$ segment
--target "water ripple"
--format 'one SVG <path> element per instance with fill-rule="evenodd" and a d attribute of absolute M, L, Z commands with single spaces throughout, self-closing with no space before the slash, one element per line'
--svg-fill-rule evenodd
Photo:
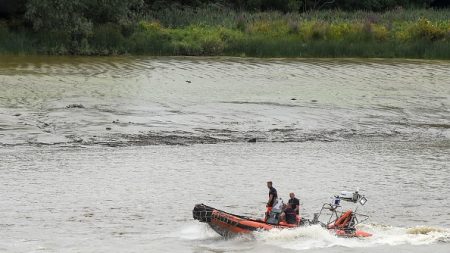
<path fill-rule="evenodd" d="M 116 145 L 132 145 L 141 137 L 141 143 L 165 144 L 166 135 L 177 136 L 180 144 L 230 141 L 237 142 L 250 140 L 291 142 L 308 140 L 335 141 L 351 138 L 396 138 L 402 140 L 450 138 L 450 63 L 443 61 L 328 59 L 269 59 L 162 57 L 2 57 L 0 64 L 0 85 L 1 145 L 49 144 L 55 143 L 74 144 L 119 143 Z M 82 104 L 83 108 L 66 108 L 72 104 Z M 289 129 L 275 134 L 274 129 Z"/>

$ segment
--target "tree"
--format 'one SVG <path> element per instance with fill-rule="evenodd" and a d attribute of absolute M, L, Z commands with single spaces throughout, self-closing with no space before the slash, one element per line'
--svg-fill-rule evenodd
<path fill-rule="evenodd" d="M 304 11 L 311 10 L 318 10 L 328 7 L 333 6 L 333 5 L 335 2 L 335 0 L 304 0 L 303 5 L 303 9 Z"/>
<path fill-rule="evenodd" d="M 21 15 L 25 12 L 25 8 L 26 0 L 0 0 L 0 18 L 11 18 L 12 16 Z"/>
<path fill-rule="evenodd" d="M 27 4 L 26 18 L 32 23 L 34 30 L 45 32 L 58 32 L 63 31 L 69 34 L 73 34 L 86 35 L 90 33 L 92 28 L 92 22 L 83 15 L 87 7 L 83 1 L 79 0 L 29 0 Z"/>
<path fill-rule="evenodd" d="M 144 0 L 84 0 L 85 4 L 87 8 L 85 14 L 88 19 L 97 24 L 105 23 L 128 24 L 136 13 L 142 8 L 144 4 Z"/>

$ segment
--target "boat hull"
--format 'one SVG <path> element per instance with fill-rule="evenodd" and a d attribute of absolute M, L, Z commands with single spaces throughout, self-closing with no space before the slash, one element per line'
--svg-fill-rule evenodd
<path fill-rule="evenodd" d="M 299 227 L 305 225 L 303 223 L 295 224 L 289 224 L 282 222 L 278 224 L 269 224 L 261 220 L 252 219 L 247 217 L 231 214 L 208 206 L 201 204 L 199 204 L 194 207 L 193 214 L 193 218 L 202 222 L 206 223 L 215 231 L 223 237 L 232 237 L 237 235 L 248 234 L 257 231 L 267 231 L 275 228 L 278 229 L 286 229 Z M 354 231 L 348 231 L 337 229 L 329 229 L 335 232 L 337 236 L 348 237 L 368 237 L 372 234 L 358 230 Z"/>

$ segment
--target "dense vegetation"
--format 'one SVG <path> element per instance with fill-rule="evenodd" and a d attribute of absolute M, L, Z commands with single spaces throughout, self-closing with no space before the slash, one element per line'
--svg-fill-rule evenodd
<path fill-rule="evenodd" d="M 220 1 L 192 0 L 167 1 L 152 0 L 0 0 L 0 54 L 71 54 L 94 55 L 127 54 L 125 53 L 160 55 L 223 55 L 281 57 L 394 57 L 450 59 L 450 10 L 436 7 L 446 7 L 448 1 L 432 0 L 245 0 Z"/>

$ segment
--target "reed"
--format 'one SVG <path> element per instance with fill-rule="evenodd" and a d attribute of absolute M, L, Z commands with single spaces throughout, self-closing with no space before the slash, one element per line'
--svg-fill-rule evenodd
<path fill-rule="evenodd" d="M 441 59 L 450 59 L 450 12 L 446 10 L 401 10 L 378 13 L 356 11 L 358 12 L 327 11 L 304 13 L 292 13 L 266 12 L 256 13 L 228 11 L 219 8 L 205 9 L 169 9 L 156 13 L 148 13 L 137 23 L 125 26 L 109 23 L 94 26 L 92 34 L 85 38 L 70 38 L 62 33 L 38 34 L 31 31 L 10 31 L 6 25 L 0 23 L 0 53 L 5 54 L 62 54 L 95 55 L 136 54 L 145 55 L 181 55 L 204 56 L 226 55 L 237 56 L 268 57 L 386 57 Z"/>
<path fill-rule="evenodd" d="M 0 54 L 30 54 L 35 52 L 32 41 L 29 40 L 29 38 L 25 32 L 11 32 L 5 24 L 0 23 Z"/>

